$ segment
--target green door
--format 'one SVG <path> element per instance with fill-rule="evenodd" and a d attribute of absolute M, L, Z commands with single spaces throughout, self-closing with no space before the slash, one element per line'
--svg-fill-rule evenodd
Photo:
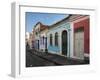
<path fill-rule="evenodd" d="M 62 33 L 62 55 L 68 56 L 67 55 L 67 51 L 68 53 L 67 48 L 68 46 L 67 39 L 68 41 L 67 36 L 67 31 L 64 30 Z"/>

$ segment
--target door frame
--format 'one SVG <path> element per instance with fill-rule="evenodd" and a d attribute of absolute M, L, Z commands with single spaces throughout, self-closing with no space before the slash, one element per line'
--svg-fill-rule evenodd
<path fill-rule="evenodd" d="M 80 58 L 76 56 L 76 53 L 75 53 L 75 33 L 77 33 L 77 32 L 82 32 L 83 31 L 83 34 L 84 34 L 84 27 L 83 26 L 82 27 L 78 27 L 78 28 L 74 29 L 74 57 L 78 59 L 81 59 L 81 58 Z M 82 61 L 84 59 L 84 53 L 83 53 L 83 58 L 82 58 Z M 83 44 L 83 48 L 84 48 L 84 44 Z M 84 49 L 83 49 L 83 52 L 84 52 Z M 81 30 L 79 31 L 79 29 Z M 84 36 L 84 35 L 83 35 Z M 84 40 L 83 41 L 84 41 Z"/>
<path fill-rule="evenodd" d="M 69 55 L 68 54 L 68 31 L 67 30 L 63 30 L 61 33 L 61 54 L 65 56 Z M 63 51 L 63 46 L 62 42 L 63 42 L 62 36 L 64 31 L 66 32 L 66 36 L 67 40 L 66 38 L 67 43 L 66 41 L 67 45 L 66 43 L 67 47 L 66 45 L 67 50 L 65 51 L 67 51 L 66 55 L 62 53 Z"/>

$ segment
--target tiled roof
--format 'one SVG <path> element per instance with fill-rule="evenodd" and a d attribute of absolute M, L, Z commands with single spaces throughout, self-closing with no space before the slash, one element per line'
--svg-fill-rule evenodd
<path fill-rule="evenodd" d="M 40 31 L 42 31 L 46 29 L 48 29 L 49 26 L 47 25 L 41 24 L 43 23 L 40 22 L 36 23 L 37 24 L 33 27 L 35 28 L 39 23 L 40 25 Z"/>
<path fill-rule="evenodd" d="M 48 29 L 49 26 L 41 24 L 40 25 L 40 31 L 42 31 L 46 29 Z"/>
<path fill-rule="evenodd" d="M 71 22 L 76 20 L 82 18 L 86 17 L 88 15 L 84 15 L 74 14 L 73 15 L 69 17 L 68 22 Z"/>

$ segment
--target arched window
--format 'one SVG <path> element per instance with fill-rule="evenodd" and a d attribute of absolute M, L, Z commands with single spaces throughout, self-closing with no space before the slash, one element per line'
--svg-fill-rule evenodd
<path fill-rule="evenodd" d="M 52 34 L 50 34 L 50 44 L 52 47 Z"/>
<path fill-rule="evenodd" d="M 58 46 L 58 33 L 56 31 L 55 36 L 55 46 Z"/>

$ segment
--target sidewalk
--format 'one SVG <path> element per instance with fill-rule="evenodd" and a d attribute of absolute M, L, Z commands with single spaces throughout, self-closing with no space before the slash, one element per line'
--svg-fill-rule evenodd
<path fill-rule="evenodd" d="M 76 59 L 69 58 L 55 54 L 47 53 L 36 51 L 32 51 L 32 53 L 40 57 L 49 61 L 53 62 L 58 65 L 74 65 L 83 64 L 87 64 L 85 61 Z"/>

